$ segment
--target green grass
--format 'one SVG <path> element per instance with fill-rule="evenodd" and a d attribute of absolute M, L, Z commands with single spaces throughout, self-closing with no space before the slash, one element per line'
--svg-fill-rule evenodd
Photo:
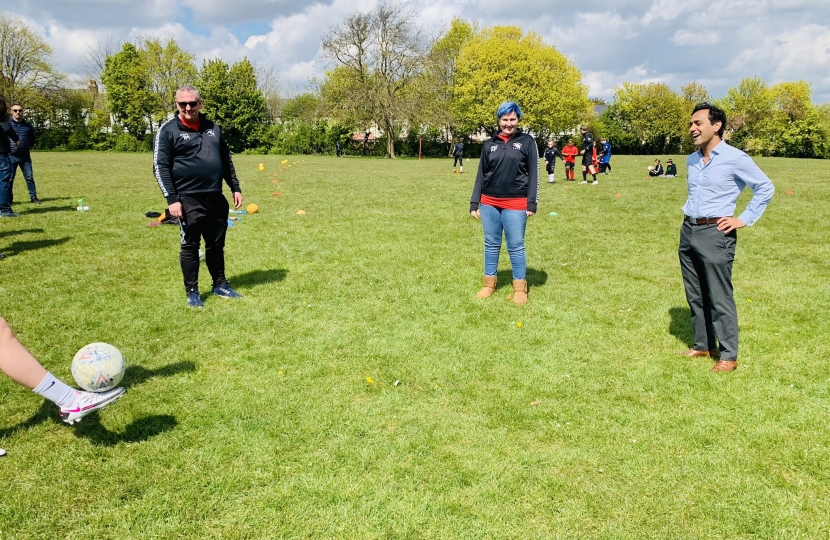
<path fill-rule="evenodd" d="M 70 359 L 83 344 L 102 340 L 118 346 L 127 357 L 126 394 L 118 403 L 72 428 L 59 422 L 56 407 L 4 378 L 0 380 L 0 445 L 10 453 L 0 460 L 0 539 L 334 538 L 821 538 L 830 535 L 830 346 L 827 220 L 830 162 L 758 158 L 778 190 L 762 220 L 740 232 L 734 276 L 741 328 L 740 368 L 733 374 L 712 375 L 706 359 L 686 360 L 673 355 L 690 344 L 691 332 L 676 253 L 685 185 L 684 179 L 645 179 L 645 168 L 655 158 L 617 156 L 598 186 L 543 184 L 538 215 L 530 219 L 527 232 L 530 303 L 520 308 L 508 301 L 509 263 L 503 251 L 497 295 L 478 301 L 483 250 L 480 226 L 467 212 L 475 159 L 464 176 L 450 174 L 451 161 L 292 157 L 293 166 L 280 171 L 280 156 L 235 156 L 245 198 L 262 209 L 228 230 L 227 267 L 232 284 L 246 297 L 236 303 L 207 296 L 204 311 L 187 310 L 178 263 L 176 227 L 146 227 L 145 212 L 164 208 L 147 154 L 37 153 L 33 161 L 43 206 L 20 204 L 21 219 L 0 221 L 0 313 L 10 321 L 19 339 L 56 375 L 71 382 Z M 87 214 L 73 211 L 81 195 L 92 208 Z M 210 280 L 202 267 L 202 290 Z"/>

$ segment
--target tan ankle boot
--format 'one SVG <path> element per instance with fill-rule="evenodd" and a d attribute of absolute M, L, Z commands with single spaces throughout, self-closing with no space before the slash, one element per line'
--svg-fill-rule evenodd
<path fill-rule="evenodd" d="M 527 303 L 528 299 L 527 290 L 528 292 L 527 284 L 527 280 L 513 280 L 513 302 L 517 304 L 523 304 Z"/>
<path fill-rule="evenodd" d="M 483 278 L 483 287 L 476 295 L 477 298 L 486 298 L 490 296 L 495 292 L 497 280 L 497 276 L 488 276 L 484 275 Z"/>

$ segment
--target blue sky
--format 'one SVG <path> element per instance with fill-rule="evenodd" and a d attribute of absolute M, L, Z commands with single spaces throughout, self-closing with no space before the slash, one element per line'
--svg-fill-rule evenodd
<path fill-rule="evenodd" d="M 422 0 L 414 4 L 418 14 L 418 22 L 434 32 L 447 25 L 456 15 L 483 25 L 512 24 L 536 31 L 579 66 L 592 97 L 612 98 L 614 87 L 624 82 L 664 81 L 676 89 L 691 79 L 703 83 L 714 97 L 719 97 L 746 76 L 761 76 L 770 83 L 803 79 L 812 84 L 814 102 L 830 102 L 830 7 L 825 0 L 670 0 L 525 0 L 520 3 L 474 0 Z M 182 46 L 197 55 L 198 61 L 218 56 L 230 62 L 246 56 L 257 63 L 275 67 L 287 92 L 302 91 L 310 77 L 320 77 L 327 67 L 317 52 L 321 35 L 350 12 L 372 9 L 376 0 L 232 0 L 24 0 L 14 5 L 14 12 L 42 34 L 54 48 L 56 64 L 65 71 L 81 74 L 85 50 L 100 40 L 110 38 L 117 42 L 140 36 L 175 37 Z"/>

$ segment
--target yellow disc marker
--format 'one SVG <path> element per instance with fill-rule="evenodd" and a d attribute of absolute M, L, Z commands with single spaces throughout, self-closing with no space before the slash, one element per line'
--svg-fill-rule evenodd
<path fill-rule="evenodd" d="M 260 163 L 258 167 L 259 172 L 260 171 L 264 171 L 265 169 L 264 164 Z"/>
<path fill-rule="evenodd" d="M 247 205 L 246 209 L 249 214 L 254 214 L 258 212 L 258 205 L 252 203 L 248 205 Z"/>

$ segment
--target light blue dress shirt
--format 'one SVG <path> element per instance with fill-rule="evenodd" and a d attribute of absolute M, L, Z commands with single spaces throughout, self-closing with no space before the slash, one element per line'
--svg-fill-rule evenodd
<path fill-rule="evenodd" d="M 699 149 L 687 158 L 687 180 L 688 198 L 682 210 L 689 218 L 733 217 L 738 197 L 747 185 L 753 192 L 753 196 L 745 210 L 738 218 L 748 226 L 753 225 L 762 215 L 774 192 L 774 185 L 747 154 L 721 141 L 710 153 L 710 161 L 704 165 L 703 155 Z"/>

